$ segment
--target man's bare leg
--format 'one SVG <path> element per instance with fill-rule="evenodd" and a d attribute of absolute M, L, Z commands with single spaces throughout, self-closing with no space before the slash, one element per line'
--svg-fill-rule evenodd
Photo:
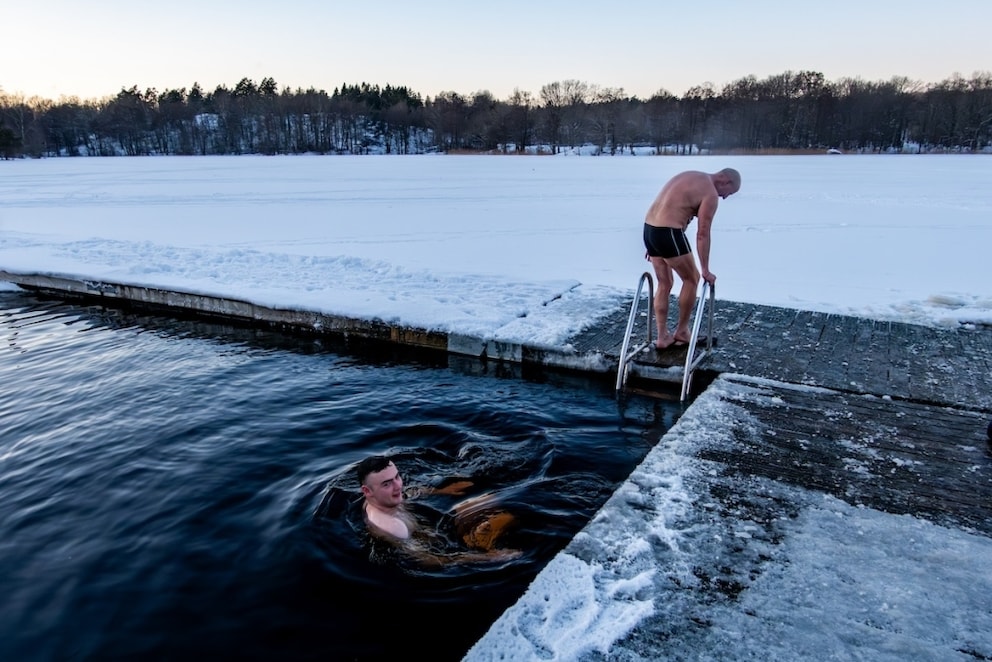
<path fill-rule="evenodd" d="M 495 493 L 490 492 L 462 501 L 453 508 L 456 531 L 470 549 L 484 552 L 488 560 L 509 560 L 523 554 L 518 550 L 498 548 L 497 543 L 507 529 L 516 525 L 516 519 L 512 514 L 499 509 L 499 496 Z"/>
<path fill-rule="evenodd" d="M 677 325 L 673 337 L 673 342 L 688 342 L 691 336 L 690 321 L 692 312 L 695 305 L 700 275 L 695 263 L 695 259 L 692 254 L 686 254 L 678 257 L 665 260 L 671 269 L 677 273 L 682 281 L 682 285 L 679 295 L 679 313 Z"/>
<path fill-rule="evenodd" d="M 671 267 L 661 257 L 651 257 L 650 260 L 655 272 L 657 282 L 653 305 L 657 331 L 657 338 L 655 342 L 655 347 L 661 350 L 670 346 L 675 342 L 674 336 L 668 332 L 668 319 L 670 295 L 674 280 Z"/>

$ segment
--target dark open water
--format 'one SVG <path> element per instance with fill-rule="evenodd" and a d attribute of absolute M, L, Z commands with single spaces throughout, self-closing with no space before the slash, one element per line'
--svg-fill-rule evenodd
<path fill-rule="evenodd" d="M 0 660 L 228 659 L 343 660 L 418 655 L 433 660 L 458 659 L 596 511 L 677 417 L 679 405 L 634 398 L 618 403 L 610 385 L 572 376 L 526 376 L 479 362 L 378 347 L 344 347 L 261 332 L 40 300 L 25 293 L 0 292 Z M 394 453 L 408 486 L 434 484 L 454 475 L 475 481 L 474 493 L 497 489 L 519 522 L 505 543 L 527 551 L 513 562 L 446 566 L 429 570 L 373 562 L 362 534 L 352 466 L 369 453 Z"/>

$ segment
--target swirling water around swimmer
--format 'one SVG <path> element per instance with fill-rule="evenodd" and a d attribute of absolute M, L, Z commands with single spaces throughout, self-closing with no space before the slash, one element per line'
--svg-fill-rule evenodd
<path fill-rule="evenodd" d="M 110 309 L 47 302 L 21 293 L 0 293 L 0 417 L 0 579 L 6 594 L 0 606 L 0 659 L 32 659 L 237 656 L 243 659 L 372 659 L 401 652 L 428 651 L 436 659 L 457 659 L 597 509 L 678 414 L 655 403 L 633 401 L 620 408 L 609 389 L 575 378 L 546 378 L 546 384 L 448 357 L 395 355 L 385 348 L 338 347 L 251 330 L 121 313 Z M 519 522 L 503 543 L 524 552 L 510 562 L 421 568 L 374 562 L 355 511 L 359 493 L 351 468 L 368 453 L 390 453 L 400 462 L 407 484 L 433 485 L 458 476 L 473 480 L 471 495 L 494 491 Z M 442 520 L 449 501 L 430 503 Z M 384 637 L 374 624 L 389 623 L 392 636 Z"/>

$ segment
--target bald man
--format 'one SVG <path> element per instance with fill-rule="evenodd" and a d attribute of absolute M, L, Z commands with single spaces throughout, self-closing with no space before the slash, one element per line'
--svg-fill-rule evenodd
<path fill-rule="evenodd" d="M 741 184 L 740 174 L 736 169 L 726 168 L 715 173 L 687 171 L 675 175 L 663 187 L 647 212 L 643 232 L 646 256 L 653 266 L 658 284 L 653 303 L 658 335 L 655 345 L 658 349 L 687 344 L 690 339 L 690 318 L 698 289 L 700 276 L 712 285 L 717 278 L 709 269 L 711 227 L 719 201 L 739 191 Z M 674 282 L 673 273 L 678 275 L 682 282 L 679 298 L 679 318 L 673 333 L 668 330 L 669 299 Z M 696 242 L 699 260 L 698 269 L 686 233 L 689 223 L 694 217 L 698 219 Z"/>

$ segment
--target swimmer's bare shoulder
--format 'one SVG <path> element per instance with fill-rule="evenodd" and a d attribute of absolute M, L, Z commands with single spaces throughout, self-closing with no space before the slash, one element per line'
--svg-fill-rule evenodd
<path fill-rule="evenodd" d="M 406 540 L 410 538 L 415 528 L 415 523 L 411 515 L 404 509 L 399 509 L 393 514 L 387 514 L 365 504 L 364 510 L 366 522 L 370 532 L 374 535 L 401 540 Z"/>

